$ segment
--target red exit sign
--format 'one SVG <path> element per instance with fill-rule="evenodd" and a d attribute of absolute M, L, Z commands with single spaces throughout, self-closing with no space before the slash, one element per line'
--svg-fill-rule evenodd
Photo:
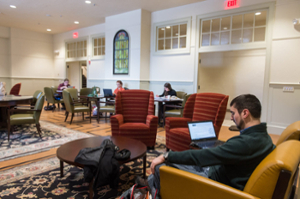
<path fill-rule="evenodd" d="M 236 8 L 240 7 L 240 0 L 225 0 L 225 4 L 224 2 L 225 6 L 224 4 L 225 10 L 230 9 Z"/>
<path fill-rule="evenodd" d="M 74 39 L 78 38 L 78 32 L 74 32 L 73 35 L 73 37 Z"/>

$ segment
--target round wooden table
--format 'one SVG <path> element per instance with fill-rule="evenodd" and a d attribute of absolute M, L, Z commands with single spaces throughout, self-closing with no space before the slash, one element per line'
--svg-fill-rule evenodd
<path fill-rule="evenodd" d="M 30 104 L 33 98 L 33 96 L 19 96 L 11 95 L 7 95 L 5 96 L 0 96 L 0 126 L 2 126 L 6 127 L 7 125 L 7 109 L 13 106 L 15 106 L 19 104 Z"/>
<path fill-rule="evenodd" d="M 89 148 L 98 147 L 100 146 L 102 142 L 106 139 L 111 139 L 115 145 L 117 145 L 121 150 L 126 149 L 130 150 L 131 154 L 129 159 L 123 161 L 119 161 L 119 164 L 123 164 L 137 159 L 143 157 L 143 176 L 145 179 L 146 173 L 146 156 L 147 148 L 145 144 L 140 141 L 129 138 L 118 136 L 107 136 L 105 137 L 100 136 L 96 137 L 91 137 L 77 140 L 69 142 L 61 146 L 57 150 L 57 156 L 60 161 L 60 167 L 61 177 L 63 177 L 63 172 L 64 162 L 73 165 L 83 168 L 85 166 L 74 162 L 75 158 L 78 154 L 81 149 L 89 147 Z M 92 199 L 93 197 L 93 180 L 89 185 L 89 198 Z"/>
<path fill-rule="evenodd" d="M 57 149 L 57 156 L 60 161 L 60 165 L 61 177 L 63 177 L 63 163 L 65 162 L 69 164 L 77 166 L 82 168 L 85 166 L 78 163 L 74 162 L 75 158 L 78 154 L 81 149 L 86 148 L 90 148 L 99 147 L 103 141 L 103 140 L 107 139 L 111 139 L 115 145 L 117 145 L 120 149 L 120 150 L 124 149 L 128 149 L 131 153 L 131 155 L 129 159 L 123 161 L 119 161 L 120 165 L 128 162 L 133 161 L 139 158 L 143 158 L 143 175 L 145 179 L 146 173 L 146 156 L 147 148 L 145 144 L 138 140 L 135 140 L 130 138 L 118 136 L 109 136 L 105 137 L 99 136 L 97 137 L 91 137 L 77 140 L 69 142 L 61 146 Z"/>

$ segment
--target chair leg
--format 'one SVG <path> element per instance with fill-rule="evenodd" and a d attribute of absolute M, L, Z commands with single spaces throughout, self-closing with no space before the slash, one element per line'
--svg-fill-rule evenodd
<path fill-rule="evenodd" d="M 82 118 L 84 121 L 84 112 L 82 112 Z"/>
<path fill-rule="evenodd" d="M 107 112 L 105 112 L 105 122 L 107 122 Z"/>
<path fill-rule="evenodd" d="M 7 129 L 8 136 L 8 140 L 9 142 L 10 138 L 11 127 L 9 123 Z"/>
<path fill-rule="evenodd" d="M 74 113 L 72 113 L 71 118 L 70 124 L 72 124 L 73 116 L 74 118 Z"/>
<path fill-rule="evenodd" d="M 60 103 L 58 103 L 58 107 L 60 110 Z"/>
<path fill-rule="evenodd" d="M 91 124 L 91 110 L 89 113 L 90 121 Z"/>
<path fill-rule="evenodd" d="M 41 139 L 41 130 L 39 122 L 37 125 L 36 123 L 36 126 L 38 133 Z"/>
<path fill-rule="evenodd" d="M 65 113 L 66 117 L 65 118 L 65 123 L 68 117 L 69 113 L 69 112 L 66 111 Z"/>

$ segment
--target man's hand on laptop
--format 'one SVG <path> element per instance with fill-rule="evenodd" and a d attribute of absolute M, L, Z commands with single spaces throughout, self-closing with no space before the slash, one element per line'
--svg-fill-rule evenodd
<path fill-rule="evenodd" d="M 158 156 L 157 158 L 153 159 L 153 160 L 150 167 L 151 169 L 152 174 L 154 175 L 155 173 L 155 166 L 156 166 L 165 162 L 165 159 L 163 155 Z"/>

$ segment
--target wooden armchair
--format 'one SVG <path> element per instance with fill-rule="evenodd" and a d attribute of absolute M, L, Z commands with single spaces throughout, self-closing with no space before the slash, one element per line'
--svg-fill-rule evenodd
<path fill-rule="evenodd" d="M 8 110 L 8 136 L 8 142 L 10 138 L 10 133 L 12 133 L 14 124 L 15 125 L 28 124 L 36 124 L 36 127 L 40 137 L 41 137 L 41 131 L 39 121 L 44 102 L 44 95 L 40 95 L 35 104 L 35 106 L 16 106 L 11 109 Z M 15 114 L 13 113 L 18 113 L 19 114 Z"/>
<path fill-rule="evenodd" d="M 171 167 L 165 166 L 160 167 L 161 197 L 163 199 L 186 198 L 209 198 L 213 199 L 217 198 L 240 199 L 250 198 L 253 199 L 281 199 L 292 198 L 294 194 L 292 191 L 292 185 L 295 178 L 298 178 L 297 174 L 300 158 L 300 141 L 290 140 L 279 145 L 259 164 L 250 177 L 243 191 L 231 187 L 207 178 Z"/>
<path fill-rule="evenodd" d="M 74 118 L 74 113 L 76 113 L 81 112 L 83 120 L 84 120 L 84 112 L 85 112 L 89 113 L 90 119 L 90 124 L 91 122 L 91 102 L 87 100 L 85 101 L 81 99 L 82 100 L 74 100 L 71 95 L 70 90 L 67 89 L 63 90 L 63 95 L 64 103 L 66 108 L 66 112 L 65 123 L 67 119 L 70 112 L 72 114 L 70 124 L 72 124 L 73 116 Z M 87 104 L 87 106 L 85 105 L 83 104 Z"/>

